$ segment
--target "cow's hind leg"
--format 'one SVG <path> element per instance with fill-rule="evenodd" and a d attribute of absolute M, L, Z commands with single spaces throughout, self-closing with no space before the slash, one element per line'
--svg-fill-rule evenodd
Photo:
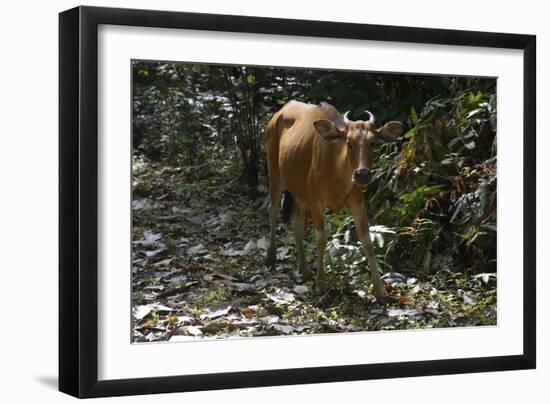
<path fill-rule="evenodd" d="M 265 262 L 266 266 L 273 268 L 275 267 L 276 259 L 276 234 L 277 220 L 282 193 L 283 192 L 279 184 L 270 184 L 270 242 Z"/>
<path fill-rule="evenodd" d="M 297 263 L 298 269 L 304 278 L 304 279 L 308 280 L 312 278 L 312 271 L 308 268 L 305 256 L 304 249 L 303 238 L 304 240 L 304 225 L 305 215 L 307 210 L 307 206 L 299 200 L 295 200 L 295 205 L 293 215 L 292 224 L 294 239 L 295 237 L 297 256 Z"/>
<path fill-rule="evenodd" d="M 277 219 L 283 188 L 281 181 L 279 167 L 279 140 L 281 119 L 281 112 L 275 114 L 266 127 L 266 139 L 267 161 L 269 176 L 270 217 L 270 243 L 265 262 L 266 266 L 274 268 L 276 261 L 276 241 L 275 243 L 276 233 Z"/>
<path fill-rule="evenodd" d="M 316 285 L 318 290 L 322 292 L 326 291 L 327 287 L 326 277 L 324 270 L 324 256 L 327 242 L 326 237 L 324 221 L 324 209 L 317 207 L 311 206 L 311 213 L 312 219 L 315 229 L 315 235 L 317 248 L 318 258 L 318 264 L 316 278 Z"/>

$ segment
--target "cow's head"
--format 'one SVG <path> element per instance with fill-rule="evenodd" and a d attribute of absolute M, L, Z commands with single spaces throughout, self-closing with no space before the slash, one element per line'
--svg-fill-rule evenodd
<path fill-rule="evenodd" d="M 368 111 L 364 111 L 370 116 L 367 121 L 358 120 L 356 121 L 349 120 L 349 111 L 344 114 L 343 118 L 336 121 L 324 119 L 315 121 L 314 125 L 317 132 L 325 141 L 333 143 L 347 143 L 346 151 L 348 160 L 353 168 L 351 181 L 359 186 L 363 186 L 367 184 L 369 177 L 369 173 L 372 163 L 372 154 L 371 149 L 373 145 L 394 140 L 400 136 L 403 131 L 403 127 L 401 123 L 396 121 L 390 121 L 380 128 L 376 128 L 374 115 Z"/>

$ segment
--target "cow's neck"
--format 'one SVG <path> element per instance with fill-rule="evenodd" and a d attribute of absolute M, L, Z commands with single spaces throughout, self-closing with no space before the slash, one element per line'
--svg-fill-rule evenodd
<path fill-rule="evenodd" d="M 350 194 L 354 186 L 351 180 L 354 169 L 350 160 L 347 155 L 347 146 L 345 145 L 342 147 L 333 147 L 325 151 L 319 165 L 317 166 L 325 168 L 318 171 L 318 182 L 314 188 L 324 196 L 323 199 L 325 207 L 329 208 L 336 211 L 340 211 L 344 205 L 348 195 Z"/>

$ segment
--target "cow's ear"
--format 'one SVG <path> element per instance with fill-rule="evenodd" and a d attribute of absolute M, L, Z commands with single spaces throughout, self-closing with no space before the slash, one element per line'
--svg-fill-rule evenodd
<path fill-rule="evenodd" d="M 333 121 L 324 119 L 313 122 L 314 126 L 318 134 L 325 140 L 329 142 L 336 142 L 344 140 L 344 135 L 343 131 L 339 129 Z"/>
<path fill-rule="evenodd" d="M 377 140 L 382 141 L 394 141 L 402 135 L 403 131 L 403 127 L 401 123 L 397 121 L 390 121 L 382 127 L 377 130 Z"/>

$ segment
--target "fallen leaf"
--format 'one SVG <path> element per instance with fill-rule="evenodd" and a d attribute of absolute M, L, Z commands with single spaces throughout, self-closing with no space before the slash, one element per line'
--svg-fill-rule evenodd
<path fill-rule="evenodd" d="M 148 315 L 153 311 L 153 306 L 151 305 L 142 305 L 138 306 L 134 306 L 132 312 L 133 310 L 133 316 L 138 320 L 140 320 L 144 318 Z"/>
<path fill-rule="evenodd" d="M 169 278 L 168 281 L 171 283 L 178 283 L 186 281 L 188 279 L 186 275 L 184 275 L 178 274 L 180 275 L 176 275 Z"/>
<path fill-rule="evenodd" d="M 289 335 L 293 333 L 294 329 L 292 326 L 287 325 L 273 324 L 272 327 L 273 329 L 286 335 Z"/>
<path fill-rule="evenodd" d="M 277 250 L 277 259 L 279 260 L 283 260 L 289 256 L 289 254 L 290 248 L 285 246 L 283 247 L 279 247 Z"/>
<path fill-rule="evenodd" d="M 223 224 L 227 224 L 232 222 L 232 217 L 231 213 L 227 212 L 223 212 L 225 213 L 220 214 L 219 219 L 220 217 L 220 222 Z"/>
<path fill-rule="evenodd" d="M 163 305 L 155 305 L 154 308 L 156 312 L 170 312 L 175 310 L 171 307 L 170 307 Z"/>
<path fill-rule="evenodd" d="M 171 312 L 175 310 L 170 307 L 162 305 L 150 304 L 146 305 L 140 305 L 134 306 L 132 312 L 134 317 L 139 320 L 144 318 L 148 315 L 153 312 Z"/>
<path fill-rule="evenodd" d="M 152 264 L 152 267 L 156 268 L 164 266 L 168 266 L 177 258 L 175 257 L 171 257 Z M 149 256 L 147 253 L 145 254 Z"/>
<path fill-rule="evenodd" d="M 192 321 L 192 318 L 190 316 L 184 315 L 178 315 L 177 318 L 177 322 L 183 324 L 188 323 Z"/>
<path fill-rule="evenodd" d="M 158 281 L 166 276 L 171 274 L 171 272 L 167 271 L 155 271 L 153 275 L 153 279 L 156 281 Z"/>
<path fill-rule="evenodd" d="M 208 319 L 214 319 L 225 315 L 228 314 L 232 307 L 232 306 L 228 305 L 217 309 L 212 310 L 208 309 L 207 312 L 200 315 L 201 320 Z"/>
<path fill-rule="evenodd" d="M 258 287 L 257 285 L 248 283 L 238 282 L 229 282 L 227 285 L 230 289 L 243 292 L 257 293 L 264 287 Z"/>
<path fill-rule="evenodd" d="M 144 290 L 161 291 L 165 288 L 163 285 L 146 285 L 144 288 Z"/>
<path fill-rule="evenodd" d="M 245 246 L 243 252 L 244 254 L 248 254 L 250 253 L 257 248 L 257 247 L 256 243 L 252 240 L 250 240 Z"/>
<path fill-rule="evenodd" d="M 183 331 L 190 335 L 191 335 L 195 337 L 203 335 L 201 329 L 195 326 L 185 326 L 187 327 L 183 327 Z"/>
<path fill-rule="evenodd" d="M 208 252 L 204 246 L 202 245 L 204 244 L 199 244 L 195 246 L 188 249 L 187 252 L 190 255 L 194 255 L 203 254 Z"/>
<path fill-rule="evenodd" d="M 463 295 L 463 300 L 465 304 L 470 305 L 476 304 L 475 303 L 475 301 L 471 297 L 466 294 Z"/>
<path fill-rule="evenodd" d="M 276 303 L 284 304 L 288 304 L 292 303 L 296 299 L 294 295 L 281 289 L 277 289 L 273 294 L 265 293 L 268 298 Z"/>
<path fill-rule="evenodd" d="M 243 252 L 239 250 L 236 250 L 232 248 L 227 248 L 229 249 L 222 250 L 220 253 L 223 255 L 231 257 L 239 256 L 243 255 Z"/>
<path fill-rule="evenodd" d="M 164 205 L 158 202 L 152 202 L 144 198 L 143 199 L 139 199 L 135 200 L 132 201 L 132 209 L 135 210 L 144 210 L 144 211 L 156 209 L 161 209 L 165 206 Z"/>
<path fill-rule="evenodd" d="M 259 318 L 260 321 L 267 324 L 271 324 L 275 323 L 279 321 L 279 316 L 275 315 L 268 315 L 270 316 L 266 316 Z"/>
<path fill-rule="evenodd" d="M 387 315 L 390 317 L 399 317 L 404 315 L 405 313 L 405 311 L 401 309 L 390 309 L 388 310 L 387 311 Z"/>
<path fill-rule="evenodd" d="M 132 243 L 140 245 L 147 246 L 158 244 L 159 240 L 163 237 L 160 233 L 156 233 L 149 231 L 145 231 L 143 234 L 143 238 L 140 240 L 135 241 Z"/>
<path fill-rule="evenodd" d="M 267 241 L 265 236 L 261 238 L 256 242 L 256 243 L 257 248 L 264 250 L 268 249 L 267 248 Z"/>
<path fill-rule="evenodd" d="M 309 290 L 309 288 L 307 286 L 303 285 L 298 285 L 293 288 L 293 290 L 294 292 L 301 295 L 306 294 Z"/>
<path fill-rule="evenodd" d="M 412 278 L 408 278 L 406 282 L 407 284 L 407 286 L 411 286 L 415 284 L 417 281 L 417 279 L 413 277 Z"/>

